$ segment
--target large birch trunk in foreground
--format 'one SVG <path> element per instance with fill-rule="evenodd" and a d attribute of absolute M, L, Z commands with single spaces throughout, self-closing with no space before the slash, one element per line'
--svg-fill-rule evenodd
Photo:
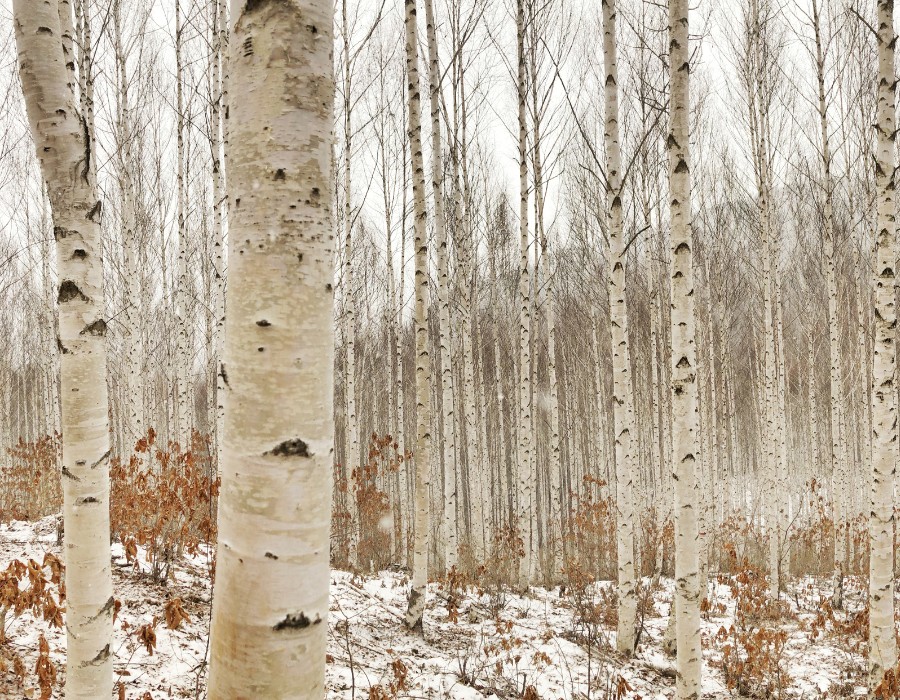
<path fill-rule="evenodd" d="M 405 0 L 405 27 L 409 117 L 409 129 L 414 207 L 414 283 L 415 289 L 416 417 L 417 435 L 414 455 L 415 473 L 414 498 L 414 539 L 412 573 L 412 584 L 405 621 L 408 628 L 421 631 L 426 599 L 430 509 L 429 497 L 431 436 L 430 383 L 431 374 L 428 332 L 428 284 L 427 213 L 425 205 L 425 177 L 422 150 L 420 115 L 421 105 L 418 66 L 418 51 L 416 17 L 416 0 Z"/>
<path fill-rule="evenodd" d="M 332 68 L 332 3 L 316 0 L 234 3 L 230 65 L 231 88 L 238 97 L 230 107 L 230 144 L 227 185 L 230 198 L 229 274 L 223 373 L 226 395 L 217 570 L 211 625 L 210 700 L 241 698 L 322 698 L 328 613 L 331 482 L 333 454 L 332 372 L 333 362 L 333 235 L 330 203 L 333 85 Z"/>
<path fill-rule="evenodd" d="M 677 665 L 676 696 L 679 700 L 697 699 L 700 694 L 701 665 L 700 602 L 696 477 L 695 470 L 699 455 L 699 417 L 697 407 L 697 371 L 695 337 L 691 213 L 691 190 L 689 144 L 690 97 L 689 88 L 689 17 L 688 0 L 671 0 L 669 6 L 670 60 L 670 130 L 668 143 L 670 194 L 672 265 L 672 375 L 674 479 L 675 485 L 675 620 Z"/>
<path fill-rule="evenodd" d="M 893 0 L 878 0 L 878 63 L 877 144 L 875 170 L 877 197 L 875 291 L 873 308 L 875 335 L 872 386 L 872 475 L 869 528 L 870 532 L 870 578 L 869 685 L 870 697 L 887 670 L 893 670 L 897 662 L 897 651 L 893 608 L 894 596 L 893 569 L 893 486 L 897 455 L 897 428 L 894 384 L 896 315 L 895 306 L 895 175 L 894 135 L 895 123 L 895 98 Z"/>
<path fill-rule="evenodd" d="M 109 445 L 106 364 L 106 323 L 102 316 L 103 302 L 100 215 L 101 206 L 93 174 L 95 153 L 84 114 L 79 112 L 69 74 L 74 68 L 71 7 L 69 3 L 14 1 L 13 10 L 19 66 L 28 119 L 51 203 L 58 264 L 59 325 L 56 333 L 60 350 L 63 448 L 62 480 L 65 536 L 67 661 L 66 696 L 69 700 L 106 698 L 112 694 L 112 591 L 109 530 Z"/>
<path fill-rule="evenodd" d="M 604 136 L 608 161 L 607 176 L 607 196 L 610 210 L 609 219 L 609 289 L 614 386 L 613 401 L 615 440 L 618 582 L 619 608 L 616 647 L 621 653 L 630 654 L 634 651 L 637 602 L 635 580 L 631 453 L 632 449 L 631 413 L 629 409 L 632 387 L 628 355 L 627 311 L 625 293 L 625 251 L 623 237 L 622 175 L 619 118 L 616 24 L 615 0 L 603 0 L 603 47 L 605 75 L 605 127 Z"/>

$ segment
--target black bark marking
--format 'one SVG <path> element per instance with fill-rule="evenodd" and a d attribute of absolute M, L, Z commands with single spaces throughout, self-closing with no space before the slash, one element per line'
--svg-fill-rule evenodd
<path fill-rule="evenodd" d="M 69 352 L 67 348 L 63 345 L 61 340 L 59 336 L 58 335 L 56 339 L 57 341 L 58 349 L 61 355 L 62 354 L 68 354 Z"/>
<path fill-rule="evenodd" d="M 270 552 L 265 552 L 265 557 L 270 559 L 277 560 L 278 558 L 279 557 Z"/>
<path fill-rule="evenodd" d="M 676 365 L 676 368 L 682 369 L 691 366 L 686 356 L 682 356 Z"/>
<path fill-rule="evenodd" d="M 102 203 L 99 199 L 89 211 L 86 218 L 93 222 L 97 221 L 95 217 L 102 213 Z"/>
<path fill-rule="evenodd" d="M 88 297 L 84 295 L 74 281 L 70 280 L 64 280 L 60 286 L 58 296 L 58 302 L 62 303 L 70 301 L 73 299 L 78 298 L 82 301 L 88 301 Z"/>
<path fill-rule="evenodd" d="M 307 25 L 306 28 L 310 33 L 315 34 L 318 32 L 317 26 L 313 25 Z"/>
<path fill-rule="evenodd" d="M 85 153 L 85 162 L 84 169 L 82 173 L 82 178 L 85 182 L 89 182 L 89 175 L 91 167 L 91 135 L 86 118 L 82 116 L 81 120 L 83 132 Z M 89 212 L 87 218 L 93 221 L 92 215 L 100 212 L 100 204 L 99 200 Z"/>
<path fill-rule="evenodd" d="M 265 319 L 262 319 L 258 321 L 257 320 L 256 325 L 260 327 L 268 327 L 272 325 L 269 321 Z"/>
<path fill-rule="evenodd" d="M 95 504 L 99 502 L 98 499 L 92 496 L 87 496 L 87 497 L 76 499 L 76 505 Z"/>
<path fill-rule="evenodd" d="M 98 460 L 91 464 L 91 469 L 95 468 L 108 459 L 111 453 L 111 450 L 107 450 Z"/>
<path fill-rule="evenodd" d="M 97 614 L 89 618 L 90 622 L 91 621 L 98 619 L 103 615 L 113 609 L 115 604 L 115 599 L 111 596 Z"/>
<path fill-rule="evenodd" d="M 100 337 L 105 337 L 107 332 L 107 325 L 104 319 L 98 319 L 84 328 L 80 333 L 81 336 L 87 334 Z"/>
<path fill-rule="evenodd" d="M 63 466 L 61 471 L 64 476 L 73 480 L 77 482 L 81 481 L 80 477 L 78 477 L 69 471 L 67 467 Z"/>
<path fill-rule="evenodd" d="M 54 239 L 57 241 L 64 239 L 71 233 L 71 230 L 61 226 L 53 226 Z"/>
<path fill-rule="evenodd" d="M 302 612 L 295 614 L 289 614 L 281 621 L 276 624 L 273 628 L 274 631 L 279 631 L 293 629 L 304 629 L 312 625 L 320 624 L 322 620 L 317 613 L 316 618 L 313 622 Z"/>
<path fill-rule="evenodd" d="M 286 178 L 285 169 L 280 168 L 275 171 L 274 180 L 277 181 L 284 181 Z"/>
<path fill-rule="evenodd" d="M 677 255 L 683 252 L 690 250 L 689 246 L 687 242 L 681 242 L 676 248 L 674 252 Z"/>
<path fill-rule="evenodd" d="M 219 375 L 222 379 L 224 385 L 230 388 L 230 386 L 227 373 L 225 368 L 225 364 L 221 362 Z"/>
<path fill-rule="evenodd" d="M 73 259 L 77 259 L 82 260 L 86 259 L 88 253 L 83 249 L 74 249 L 72 256 Z"/>
<path fill-rule="evenodd" d="M 110 645 L 106 644 L 91 661 L 82 662 L 81 666 L 83 667 L 91 665 L 100 665 L 108 659 L 110 655 Z"/>
<path fill-rule="evenodd" d="M 53 35 L 53 30 L 49 27 L 43 26 L 39 26 L 36 32 L 36 33 L 40 35 L 41 34 Z"/>
<path fill-rule="evenodd" d="M 283 457 L 289 457 L 294 456 L 309 457 L 313 456 L 306 442 L 299 438 L 284 441 L 271 450 L 263 454 Z"/>

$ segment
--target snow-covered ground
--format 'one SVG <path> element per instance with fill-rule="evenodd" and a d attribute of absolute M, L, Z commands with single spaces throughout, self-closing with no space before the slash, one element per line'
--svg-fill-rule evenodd
<path fill-rule="evenodd" d="M 585 633 L 570 592 L 535 588 L 526 597 L 507 592 L 470 589 L 454 599 L 438 584 L 431 585 L 424 637 L 407 632 L 402 624 L 408 578 L 403 573 L 387 572 L 365 577 L 336 570 L 332 576 L 326 684 L 327 698 L 354 700 L 366 698 L 520 698 L 539 699 L 614 698 L 671 698 L 674 694 L 674 664 L 660 648 L 672 596 L 672 581 L 663 580 L 653 592 L 636 656 L 628 660 L 613 652 L 615 631 L 608 621 L 592 629 L 597 642 L 588 655 Z M 128 699 L 204 698 L 210 595 L 207 552 L 183 562 L 168 585 L 155 584 L 126 563 L 122 547 L 113 547 L 115 597 L 122 603 L 115 624 L 115 671 Z M 786 633 L 779 663 L 787 679 L 784 697 L 813 698 L 863 694 L 864 649 L 854 642 L 852 628 L 835 629 L 833 620 L 822 626 L 821 603 L 829 593 L 816 580 L 799 580 L 786 595 L 793 613 L 779 628 Z M 44 634 L 62 682 L 65 644 L 64 633 L 27 614 L 6 620 L 7 652 L 21 656 L 28 673 L 22 685 L 9 668 L 0 674 L 0 698 L 40 698 L 34 674 L 39 635 Z M 738 693 L 728 689 L 722 663 L 735 610 L 730 584 L 711 581 L 713 606 L 703 624 L 705 698 L 726 698 Z M 55 517 L 35 522 L 0 525 L 0 571 L 16 558 L 42 560 L 45 552 L 57 553 Z M 170 630 L 164 621 L 166 602 L 179 597 L 189 620 Z M 138 641 L 137 630 L 155 621 L 156 646 L 152 654 Z M 858 584 L 848 586 L 851 611 L 862 602 Z M 744 692 L 760 692 L 760 685 L 751 681 Z M 61 697 L 58 682 L 52 697 Z"/>

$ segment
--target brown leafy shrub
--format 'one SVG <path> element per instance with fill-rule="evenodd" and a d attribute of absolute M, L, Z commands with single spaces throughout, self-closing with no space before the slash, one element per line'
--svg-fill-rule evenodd
<path fill-rule="evenodd" d="M 16 618 L 29 611 L 33 617 L 47 621 L 51 627 L 62 627 L 63 604 L 65 597 L 65 588 L 62 578 L 64 567 L 61 561 L 54 555 L 48 552 L 44 556 L 43 562 L 39 564 L 33 558 L 27 561 L 13 560 L 4 571 L 0 572 L 0 621 L 10 612 Z M 4 641 L 4 627 L 0 624 L 0 642 Z"/>
<path fill-rule="evenodd" d="M 826 598 L 821 601 L 819 609 L 813 619 L 809 622 L 808 629 L 810 638 L 814 640 L 827 634 L 839 640 L 841 645 L 846 651 L 856 653 L 863 653 L 868 642 L 869 630 L 869 611 L 867 606 L 855 612 L 848 612 L 844 614 L 837 614 L 832 606 L 831 600 Z"/>
<path fill-rule="evenodd" d="M 611 496 L 604 495 L 605 482 L 592 476 L 585 476 L 581 495 L 573 495 L 576 505 L 568 520 L 571 530 L 566 534 L 568 558 L 577 557 L 577 568 L 590 572 L 600 579 L 614 579 L 616 574 L 615 504 Z M 576 564 L 568 560 L 564 566 L 571 571 Z"/>
<path fill-rule="evenodd" d="M 792 615 L 789 605 L 785 601 L 772 599 L 768 594 L 768 580 L 760 570 L 745 562 L 738 573 L 732 576 L 720 575 L 718 579 L 720 584 L 730 587 L 735 606 L 734 621 L 728 628 L 721 626 L 714 640 L 722 655 L 721 664 L 728 689 L 738 695 L 768 698 L 784 696 L 785 689 L 790 683 L 784 656 L 788 635 L 781 624 Z"/>
<path fill-rule="evenodd" d="M 661 524 L 655 506 L 643 512 L 639 515 L 640 524 L 640 530 L 634 534 L 639 539 L 640 563 L 640 576 L 673 575 L 674 571 L 674 521 L 670 518 L 666 518 Z"/>
<path fill-rule="evenodd" d="M 58 459 L 60 444 L 60 435 L 42 437 L 34 442 L 26 442 L 20 439 L 14 448 L 9 449 L 5 463 L 0 463 L 0 523 L 15 520 L 26 520 L 33 521 L 62 510 L 62 495 Z"/>
<path fill-rule="evenodd" d="M 173 574 L 173 566 L 182 554 L 197 555 L 200 545 L 216 541 L 216 515 L 219 481 L 211 466 L 207 439 L 195 432 L 190 449 L 184 452 L 177 443 L 170 443 L 166 449 L 156 445 L 156 433 L 152 428 L 136 444 L 134 452 L 126 462 L 114 458 L 111 467 L 111 530 L 113 538 L 123 544 L 127 560 L 137 565 L 137 547 L 144 547 L 151 566 L 150 575 L 156 581 L 163 582 Z"/>
<path fill-rule="evenodd" d="M 28 612 L 36 619 L 43 619 L 51 627 L 62 628 L 65 596 L 65 587 L 62 579 L 64 567 L 60 560 L 51 553 L 46 553 L 40 565 L 33 558 L 27 561 L 13 560 L 0 575 L 0 652 L 0 671 L 6 666 L 8 661 L 12 662 L 14 678 L 23 683 L 28 674 L 20 656 L 12 651 L 7 652 L 4 621 L 10 612 L 15 618 Z M 34 671 L 42 700 L 50 699 L 56 682 L 56 669 L 49 657 L 49 646 L 43 634 L 39 638 L 38 656 Z"/>
<path fill-rule="evenodd" d="M 710 567 L 716 571 L 729 574 L 738 574 L 746 565 L 758 570 L 766 569 L 768 561 L 768 538 L 758 527 L 753 520 L 739 514 L 734 514 L 724 519 L 711 533 L 710 552 Z"/>
<path fill-rule="evenodd" d="M 392 677 L 386 685 L 380 684 L 373 685 L 369 688 L 368 695 L 368 700 L 395 700 L 400 697 L 404 693 L 409 690 L 409 670 L 405 663 L 398 657 L 392 660 L 389 666 Z"/>
<path fill-rule="evenodd" d="M 519 578 L 520 564 L 525 555 L 524 541 L 516 527 L 504 527 L 495 532 L 485 564 L 476 570 L 474 579 L 489 596 L 491 612 L 495 616 L 505 608 L 508 589 L 519 587 Z"/>
<path fill-rule="evenodd" d="M 834 546 L 834 524 L 831 514 L 831 504 L 826 499 L 817 480 L 813 478 L 806 486 L 804 494 L 806 517 L 794 524 L 789 531 L 788 538 L 790 546 L 791 570 L 817 576 L 829 575 L 833 568 Z"/>
<path fill-rule="evenodd" d="M 877 700 L 894 700 L 900 697 L 900 665 L 896 668 L 890 668 L 886 670 L 880 683 L 872 690 L 872 696 Z"/>
<path fill-rule="evenodd" d="M 335 492 L 332 513 L 332 562 L 336 567 L 347 568 L 359 567 L 372 571 L 385 569 L 399 558 L 403 548 L 410 544 L 403 541 L 399 509 L 391 500 L 398 490 L 398 474 L 402 464 L 410 458 L 410 453 L 402 453 L 397 442 L 389 435 L 380 436 L 372 433 L 365 464 L 351 469 L 349 479 L 344 475 L 341 465 L 335 465 L 334 474 Z"/>
<path fill-rule="evenodd" d="M 38 685 L 41 692 L 40 700 L 51 700 L 53 688 L 56 683 L 56 668 L 49 657 L 49 644 L 42 633 L 39 640 L 39 652 L 34 671 L 38 681 Z"/>
<path fill-rule="evenodd" d="M 190 616 L 184 611 L 182 599 L 178 597 L 170 598 L 166 603 L 164 609 L 164 614 L 166 625 L 169 629 L 178 629 L 183 621 L 190 622 Z"/>
<path fill-rule="evenodd" d="M 567 583 L 564 587 L 567 599 L 573 610 L 574 626 L 572 633 L 574 641 L 583 645 L 590 652 L 599 645 L 609 646 L 609 637 L 607 630 L 615 627 L 618 622 L 617 594 L 612 586 L 598 588 L 596 576 L 580 564 L 577 560 L 573 560 L 564 569 L 564 576 Z"/>

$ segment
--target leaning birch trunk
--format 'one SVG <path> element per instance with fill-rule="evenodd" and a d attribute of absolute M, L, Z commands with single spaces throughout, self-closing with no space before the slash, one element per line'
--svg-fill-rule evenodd
<path fill-rule="evenodd" d="M 440 76 L 436 32 L 432 0 L 424 0 L 429 61 L 429 84 L 432 154 L 432 185 L 434 208 L 434 220 L 438 262 L 439 330 L 441 367 L 442 431 L 444 470 L 444 499 L 443 532 L 445 551 L 445 565 L 448 570 L 457 564 L 457 485 L 453 387 L 450 348 L 447 235 L 443 199 L 443 157 L 440 128 Z"/>
<path fill-rule="evenodd" d="M 532 429 L 530 388 L 531 368 L 531 312 L 528 249 L 529 245 L 528 224 L 528 196 L 526 96 L 525 13 L 525 0 L 516 0 L 517 58 L 518 142 L 519 176 L 519 223 L 520 253 L 519 276 L 519 387 L 518 437 L 516 462 L 518 515 L 517 520 L 518 535 L 523 542 L 524 554 L 520 563 L 519 580 L 520 586 L 528 586 L 531 569 L 531 538 L 536 535 L 533 525 L 533 505 L 534 491 L 531 473 Z"/>
<path fill-rule="evenodd" d="M 895 264 L 895 160 L 894 147 L 895 101 L 893 0 L 878 0 L 878 60 L 877 145 L 875 171 L 877 198 L 875 289 L 873 310 L 875 334 L 871 405 L 873 434 L 871 495 L 869 524 L 870 542 L 869 598 L 870 602 L 869 659 L 869 692 L 871 697 L 887 670 L 893 670 L 898 662 L 893 608 L 894 600 L 893 565 L 893 484 L 896 467 L 897 451 L 895 391 L 893 383 L 895 364 Z"/>
<path fill-rule="evenodd" d="M 69 700 L 107 698 L 112 694 L 112 593 L 109 516 L 109 444 L 106 363 L 106 323 L 102 315 L 103 301 L 100 214 L 101 206 L 93 172 L 95 153 L 84 113 L 80 113 L 67 72 L 75 65 L 70 43 L 62 41 L 64 31 L 71 35 L 71 6 L 67 3 L 14 1 L 13 9 L 18 60 L 28 119 L 52 209 L 58 268 L 59 319 L 57 337 L 60 350 L 63 448 L 62 472 L 67 600 L 66 624 L 67 636 L 66 696 Z"/>
<path fill-rule="evenodd" d="M 676 697 L 680 700 L 693 700 L 700 697 L 701 662 L 699 565 L 696 480 L 695 469 L 700 450 L 694 313 L 689 140 L 690 97 L 689 88 L 689 17 L 688 0 L 671 0 L 669 5 L 670 59 L 670 131 L 668 141 L 672 263 L 672 376 L 674 477 L 675 485 L 675 577 Z"/>
<path fill-rule="evenodd" d="M 319 0 L 296 0 L 262 3 L 234 3 L 230 65 L 232 86 L 241 98 L 230 105 L 230 144 L 227 185 L 231 204 L 231 235 L 229 239 L 229 294 L 222 370 L 226 391 L 217 570 L 210 635 L 209 698 L 323 698 L 328 605 L 333 445 L 332 380 L 333 354 L 333 235 L 330 202 L 333 84 L 332 65 L 332 3 Z"/>
<path fill-rule="evenodd" d="M 428 252 L 426 235 L 425 178 L 422 151 L 420 117 L 420 97 L 416 16 L 416 0 L 405 0 L 405 25 L 409 131 L 414 207 L 414 284 L 415 288 L 416 418 L 417 433 L 415 454 L 414 519 L 414 539 L 411 589 L 405 623 L 409 629 L 422 631 L 426 596 L 430 517 L 429 507 L 431 435 L 430 382 L 431 371 L 428 341 Z"/>
<path fill-rule="evenodd" d="M 602 0 L 603 33 L 605 116 L 604 137 L 608 161 L 607 174 L 607 195 L 609 210 L 609 291 L 611 322 L 610 326 L 614 381 L 613 400 L 615 443 L 618 585 L 619 604 L 616 646 L 619 652 L 631 655 L 634 651 L 637 602 L 635 578 L 631 458 L 632 440 L 629 410 L 632 388 L 628 358 L 628 338 L 625 284 L 625 253 L 623 237 L 622 176 L 619 122 L 618 85 L 615 0 Z"/>

